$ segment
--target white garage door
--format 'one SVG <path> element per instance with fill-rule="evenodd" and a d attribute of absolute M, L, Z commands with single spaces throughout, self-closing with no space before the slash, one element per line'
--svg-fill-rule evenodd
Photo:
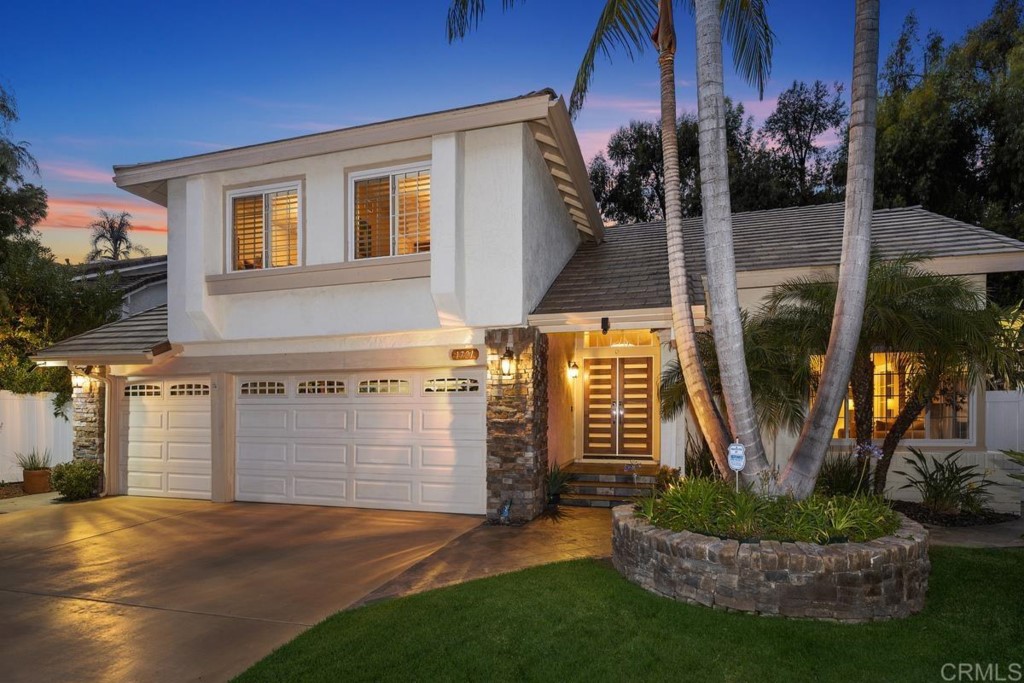
<path fill-rule="evenodd" d="M 129 495 L 209 499 L 211 494 L 210 383 L 208 378 L 127 381 L 122 402 L 122 471 Z"/>
<path fill-rule="evenodd" d="M 285 377 L 240 377 L 238 383 L 236 437 L 237 441 L 237 499 L 247 501 L 453 512 L 479 514 L 485 512 L 485 385 L 483 369 L 347 374 L 313 374 Z"/>

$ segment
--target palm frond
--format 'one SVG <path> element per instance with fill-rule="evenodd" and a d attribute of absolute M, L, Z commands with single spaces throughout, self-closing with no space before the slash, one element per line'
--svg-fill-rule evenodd
<path fill-rule="evenodd" d="M 462 39 L 472 30 L 476 29 L 485 11 L 485 0 L 452 0 L 447 16 L 446 27 L 447 42 L 452 43 L 457 39 Z M 502 0 L 502 11 L 508 11 L 515 5 L 516 0 Z"/>
<path fill-rule="evenodd" d="M 774 34 L 768 23 L 767 14 L 767 0 L 722 0 L 721 7 L 723 32 L 732 48 L 735 67 L 742 77 L 758 89 L 759 97 L 763 98 L 765 87 L 770 76 L 774 39 Z"/>
<path fill-rule="evenodd" d="M 587 95 L 592 78 L 598 51 L 611 61 L 612 50 L 618 48 L 623 50 L 630 59 L 644 52 L 657 19 L 657 0 L 607 0 L 598 20 L 594 33 L 589 42 L 579 67 L 570 100 L 569 111 L 573 118 L 579 112 Z"/>

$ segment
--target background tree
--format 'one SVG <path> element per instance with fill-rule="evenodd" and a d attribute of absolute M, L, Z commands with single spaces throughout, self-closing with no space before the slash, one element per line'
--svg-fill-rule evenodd
<path fill-rule="evenodd" d="M 144 256 L 149 254 L 149 250 L 144 247 L 133 242 L 130 235 L 132 227 L 130 221 L 130 214 L 124 211 L 115 214 L 102 209 L 98 211 L 99 218 L 88 226 L 92 229 L 91 241 L 92 249 L 86 256 L 87 261 L 97 261 L 102 260 L 117 261 L 130 258 L 132 254 Z"/>
<path fill-rule="evenodd" d="M 46 216 L 46 194 L 42 186 L 26 182 L 26 174 L 38 173 L 36 162 L 29 152 L 27 143 L 14 141 L 11 137 L 13 125 L 19 119 L 14 95 L 0 85 L 0 249 L 4 248 L 6 239 L 16 236 L 28 234 L 32 227 Z"/>
<path fill-rule="evenodd" d="M 877 162 L 877 205 L 889 207 L 919 204 L 932 211 L 981 226 L 1018 239 L 1024 238 L 1024 130 L 1020 115 L 1024 108 L 1024 0 L 996 0 L 990 15 L 947 48 L 934 32 L 920 41 L 916 18 L 909 16 L 887 59 L 884 76 L 885 90 L 879 104 Z M 990 275 L 990 296 L 1001 304 L 1012 304 L 1024 299 L 1024 276 L 1020 273 Z"/>
<path fill-rule="evenodd" d="M 0 88 L 0 235 L 0 388 L 17 393 L 56 392 L 55 404 L 59 412 L 71 395 L 70 373 L 64 368 L 38 368 L 29 357 L 41 348 L 114 319 L 120 306 L 120 296 L 106 279 L 88 283 L 76 281 L 74 267 L 57 263 L 49 249 L 43 246 L 33 228 L 46 216 L 46 194 L 42 187 L 27 182 L 26 176 L 37 169 L 25 143 L 13 143 L 9 136 L 12 123 L 17 120 L 15 102 L 8 92 Z"/>
<path fill-rule="evenodd" d="M 812 203 L 818 189 L 825 186 L 830 168 L 825 148 L 817 140 L 824 134 L 841 126 L 849 114 L 843 98 L 843 86 L 838 82 L 830 88 L 817 79 L 812 85 L 796 81 L 779 96 L 776 108 L 765 120 L 763 130 L 765 137 L 774 143 L 784 163 L 783 167 L 799 205 Z"/>

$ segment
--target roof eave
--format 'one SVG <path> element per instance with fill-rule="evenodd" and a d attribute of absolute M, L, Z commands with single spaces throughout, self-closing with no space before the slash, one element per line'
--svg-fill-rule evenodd
<path fill-rule="evenodd" d="M 167 180 L 204 173 L 217 172 L 427 137 L 440 134 L 497 126 L 546 118 L 552 98 L 551 92 L 543 91 L 537 95 L 362 126 L 165 161 L 114 167 L 114 183 L 121 188 L 166 207 L 166 184 Z"/>
<path fill-rule="evenodd" d="M 178 353 L 169 342 L 163 341 L 148 351 L 107 353 L 98 352 L 82 353 L 64 353 L 50 354 L 46 353 L 34 356 L 30 356 L 30 360 L 40 367 L 63 367 L 75 365 L 151 365 L 158 361 L 162 361 Z"/>

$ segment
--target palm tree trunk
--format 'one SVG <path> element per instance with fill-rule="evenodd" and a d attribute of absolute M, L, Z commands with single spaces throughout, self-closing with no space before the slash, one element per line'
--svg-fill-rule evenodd
<path fill-rule="evenodd" d="M 870 353 L 858 353 L 853 366 L 850 382 L 853 398 L 855 418 L 853 432 L 857 445 L 872 443 L 874 415 L 873 411 L 874 387 L 874 366 Z M 851 425 L 847 424 L 846 428 L 849 434 Z"/>
<path fill-rule="evenodd" d="M 915 392 L 909 398 L 891 426 L 883 442 L 882 449 L 883 455 L 876 466 L 873 483 L 874 491 L 878 496 L 884 494 L 887 481 L 887 476 L 896 448 L 910 427 L 918 418 L 926 407 L 926 400 L 920 398 L 920 394 Z"/>
<path fill-rule="evenodd" d="M 874 188 L 874 167 L 877 99 L 879 0 L 856 0 L 855 43 L 847 182 L 844 221 L 844 234 L 836 300 L 830 337 L 818 391 L 794 451 L 780 479 L 780 487 L 800 499 L 811 493 L 834 430 L 841 404 L 847 395 L 848 384 L 861 330 L 868 277 Z"/>
<path fill-rule="evenodd" d="M 680 189 L 680 172 L 676 124 L 675 38 L 671 0 L 659 0 L 659 23 L 652 37 L 659 51 L 661 98 L 661 129 L 665 184 L 665 215 L 673 329 L 681 369 L 689 398 L 689 402 L 699 427 L 711 449 L 720 472 L 727 478 L 732 476 L 727 464 L 727 450 L 730 440 L 726 426 L 713 396 L 710 385 L 699 356 L 695 324 L 692 313 L 683 237 Z"/>
<path fill-rule="evenodd" d="M 698 84 L 698 118 L 701 191 L 709 301 L 713 320 L 713 333 L 720 370 L 723 397 L 733 435 L 746 447 L 747 465 L 743 477 L 753 482 L 769 465 L 762 441 L 752 398 L 744 348 L 744 337 L 738 295 L 732 230 L 725 115 L 725 106 L 720 4 L 719 0 L 697 0 L 695 5 Z"/>

